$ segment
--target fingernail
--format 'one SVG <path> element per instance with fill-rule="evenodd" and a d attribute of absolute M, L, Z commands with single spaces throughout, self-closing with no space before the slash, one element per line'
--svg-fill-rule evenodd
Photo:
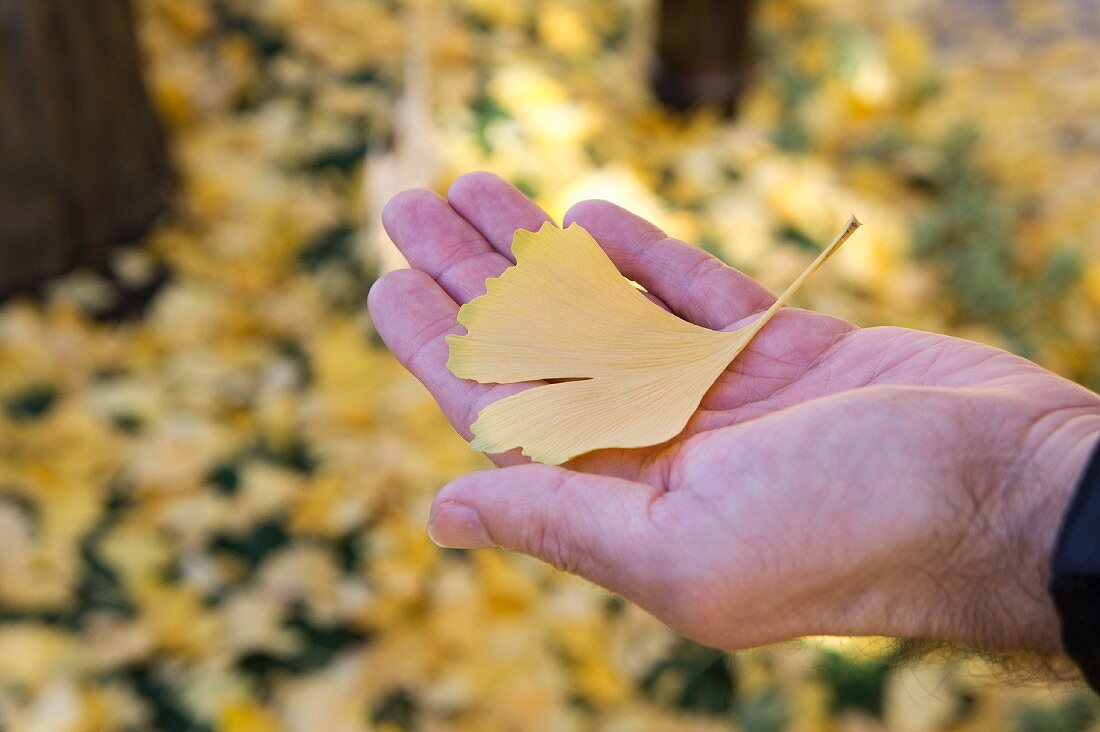
<path fill-rule="evenodd" d="M 436 507 L 429 520 L 428 533 L 432 541 L 442 547 L 468 549 L 492 547 L 494 544 L 489 537 L 476 511 L 464 505 L 452 502 L 443 502 Z"/>

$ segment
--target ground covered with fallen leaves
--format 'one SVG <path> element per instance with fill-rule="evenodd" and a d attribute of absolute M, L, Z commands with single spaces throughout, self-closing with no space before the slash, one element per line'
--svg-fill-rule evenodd
<path fill-rule="evenodd" d="M 1100 700 L 1072 684 L 1007 685 L 988 661 L 965 656 L 914 661 L 893 641 L 820 639 L 733 655 L 691 645 L 606 593 L 519 556 L 438 550 L 423 533 L 430 497 L 449 478 L 486 464 L 452 433 L 426 393 L 382 348 L 364 310 L 365 293 L 389 253 L 375 223 L 386 188 L 419 176 L 440 190 L 465 169 L 494 169 L 558 214 L 582 197 L 611 197 L 776 287 L 790 280 L 853 210 L 867 225 L 799 302 L 869 325 L 887 323 L 955 333 L 1013 349 L 1096 389 L 1100 384 L 1100 10 L 1094 2 L 856 3 L 822 0 L 762 3 L 758 19 L 759 64 L 735 122 L 704 111 L 681 117 L 660 111 L 645 87 L 651 8 L 636 0 L 436 0 L 419 16 L 388 0 L 141 0 L 138 5 L 151 89 L 171 132 L 180 178 L 177 204 L 141 246 L 118 255 L 110 278 L 79 272 L 54 283 L 44 301 L 9 301 L 0 308 L 0 725 L 10 730 L 720 730 L 1085 730 L 1098 724 Z M 147 305 L 110 320 L 122 293 L 160 282 Z M 419 52 L 428 59 L 426 94 L 404 83 Z M 430 113 L 416 118 L 418 92 Z"/>

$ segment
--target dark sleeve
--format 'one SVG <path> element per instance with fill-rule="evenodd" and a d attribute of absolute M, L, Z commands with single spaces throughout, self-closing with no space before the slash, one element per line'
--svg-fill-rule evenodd
<path fill-rule="evenodd" d="M 1068 655 L 1081 669 L 1089 685 L 1100 692 L 1100 442 L 1098 442 L 1063 520 L 1054 555 L 1050 588 L 1061 622 L 1063 645 Z"/>

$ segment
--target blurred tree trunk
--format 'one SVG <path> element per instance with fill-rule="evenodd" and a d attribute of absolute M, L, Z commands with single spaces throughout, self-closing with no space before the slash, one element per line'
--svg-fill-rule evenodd
<path fill-rule="evenodd" d="M 0 296 L 32 287 L 79 264 L 102 264 L 110 245 L 133 238 L 146 229 L 164 206 L 170 173 L 162 131 L 143 84 L 132 12 L 127 0 L 0 0 Z"/>
<path fill-rule="evenodd" d="M 716 107 L 731 115 L 735 112 L 738 98 L 746 83 L 752 59 L 751 48 L 751 24 L 754 0 L 660 0 L 657 21 L 657 49 L 658 65 L 654 81 L 655 91 L 663 103 L 681 111 L 699 105 Z"/>

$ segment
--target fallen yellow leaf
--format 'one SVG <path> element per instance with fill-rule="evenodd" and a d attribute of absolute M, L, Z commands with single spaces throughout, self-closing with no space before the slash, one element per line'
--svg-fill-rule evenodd
<path fill-rule="evenodd" d="M 575 223 L 564 230 L 547 223 L 538 232 L 516 231 L 512 248 L 517 264 L 487 283 L 487 293 L 462 306 L 457 317 L 469 334 L 448 336 L 450 369 L 456 376 L 484 383 L 512 383 L 543 379 L 567 380 L 533 387 L 485 406 L 472 426 L 475 436 L 470 449 L 499 454 L 515 447 L 539 463 L 558 464 L 594 449 L 647 447 L 669 440 L 682 430 L 717 377 L 808 278 L 860 225 L 853 216 L 843 231 L 758 319 L 732 332 L 714 331 L 685 321 L 655 305 L 623 276 L 588 232 Z"/>

